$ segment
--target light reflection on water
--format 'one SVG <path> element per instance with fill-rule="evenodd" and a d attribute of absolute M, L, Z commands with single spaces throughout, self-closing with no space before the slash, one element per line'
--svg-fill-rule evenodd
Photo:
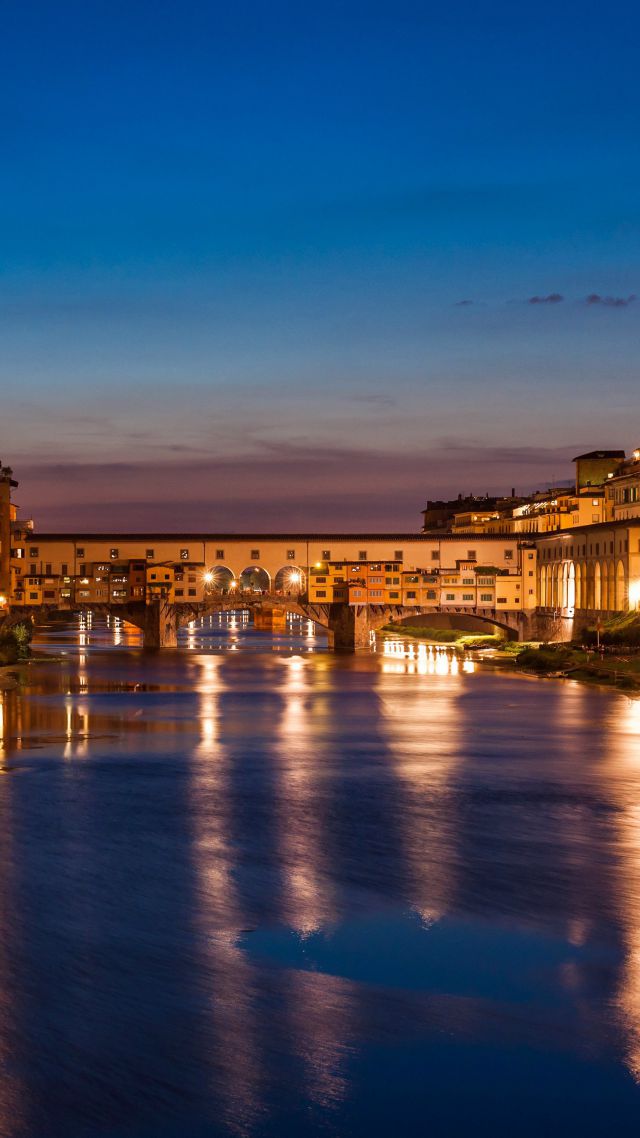
<path fill-rule="evenodd" d="M 0 1136 L 147 1138 L 241 1134 L 261 1136 L 419 1134 L 429 1118 L 429 1134 L 602 1134 L 614 1116 L 616 1134 L 636 1133 L 640 1115 L 640 702 L 577 685 L 488 674 L 446 648 L 390 638 L 376 652 L 338 658 L 300 621 L 279 638 L 255 632 L 240 614 L 187 630 L 180 650 L 146 656 L 130 627 L 85 620 L 80 628 L 50 627 L 41 643 L 66 654 L 62 662 L 38 665 L 27 688 L 3 693 L 0 704 L 4 774 L 0 781 L 0 1087 Z"/>

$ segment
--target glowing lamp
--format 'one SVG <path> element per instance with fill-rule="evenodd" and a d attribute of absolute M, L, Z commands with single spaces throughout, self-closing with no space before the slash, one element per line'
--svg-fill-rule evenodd
<path fill-rule="evenodd" d="M 204 581 L 206 584 L 210 584 L 214 581 L 214 576 L 212 572 L 205 572 L 203 576 Z"/>
<path fill-rule="evenodd" d="M 636 609 L 640 604 L 640 579 L 637 579 L 629 583 L 629 605 L 630 609 Z"/>

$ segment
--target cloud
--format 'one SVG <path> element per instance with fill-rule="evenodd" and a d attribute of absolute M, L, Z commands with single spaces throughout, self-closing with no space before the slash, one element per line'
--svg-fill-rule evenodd
<path fill-rule="evenodd" d="M 585 302 L 588 306 L 594 306 L 598 305 L 606 307 L 617 308 L 624 308 L 629 306 L 634 303 L 636 299 L 636 295 L 632 294 L 626 297 L 603 296 L 599 294 L 593 293 L 587 296 Z"/>
<path fill-rule="evenodd" d="M 556 304 L 561 302 L 565 299 L 562 294 L 556 292 L 543 296 L 537 295 L 530 297 L 528 303 L 533 305 L 548 304 Z"/>
<path fill-rule="evenodd" d="M 462 307 L 466 306 L 470 306 L 474 304 L 474 301 L 470 299 L 463 299 L 457 302 L 456 302 L 455 306 Z"/>

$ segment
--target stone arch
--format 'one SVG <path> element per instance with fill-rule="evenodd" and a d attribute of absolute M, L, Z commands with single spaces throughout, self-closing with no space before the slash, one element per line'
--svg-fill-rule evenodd
<path fill-rule="evenodd" d="M 603 611 L 607 611 L 609 606 L 609 592 L 608 565 L 605 559 L 601 563 L 601 603 L 600 607 Z"/>
<path fill-rule="evenodd" d="M 612 561 L 608 561 L 608 590 L 607 607 L 609 611 L 615 611 L 616 607 L 616 592 L 615 569 L 615 563 Z"/>
<path fill-rule="evenodd" d="M 584 587 L 584 608 L 590 610 L 594 610 L 594 587 L 595 583 L 594 576 L 594 567 L 593 562 L 587 562 L 585 566 Z"/>
<path fill-rule="evenodd" d="M 279 569 L 275 575 L 273 587 L 275 592 L 290 595 L 296 596 L 305 591 L 306 587 L 306 574 L 302 568 L 293 564 L 289 564 Z"/>
<path fill-rule="evenodd" d="M 252 565 L 245 568 L 240 574 L 238 578 L 238 584 L 239 590 L 254 593 L 267 592 L 271 592 L 271 579 L 267 570 L 258 565 Z"/>
<path fill-rule="evenodd" d="M 415 611 L 407 610 L 399 615 L 392 615 L 388 609 L 381 609 L 379 620 L 379 627 L 389 624 L 400 629 L 405 626 L 417 623 L 423 624 L 428 620 L 429 625 L 438 628 L 452 627 L 461 628 L 465 631 L 490 634 L 492 629 L 497 629 L 507 634 L 507 639 L 518 639 L 518 622 L 510 623 L 506 620 L 497 619 L 492 615 L 483 615 L 474 611 L 459 611 L 443 613 L 431 613 L 427 615 L 417 616 Z M 376 623 L 374 618 L 372 626 Z"/>
<path fill-rule="evenodd" d="M 552 568 L 553 578 L 552 582 L 553 608 L 556 609 L 560 607 L 561 603 L 561 567 L 559 563 L 556 563 Z"/>
<path fill-rule="evenodd" d="M 577 562 L 575 568 L 575 607 L 580 610 L 583 606 L 582 601 L 582 566 L 580 562 Z"/>
<path fill-rule="evenodd" d="M 548 607 L 548 568 L 545 564 L 540 567 L 539 581 L 540 603 L 541 607 Z"/>
<path fill-rule="evenodd" d="M 568 564 L 567 583 L 567 588 L 566 607 L 571 610 L 575 610 L 576 604 L 576 571 L 574 562 L 573 561 Z"/>
<path fill-rule="evenodd" d="M 224 565 L 216 564 L 208 569 L 205 575 L 205 584 L 206 590 L 215 593 L 227 593 L 237 586 L 236 579 L 231 569 Z"/>
<path fill-rule="evenodd" d="M 627 607 L 627 597 L 626 576 L 623 562 L 620 559 L 617 564 L 616 575 L 616 609 L 623 612 Z"/>

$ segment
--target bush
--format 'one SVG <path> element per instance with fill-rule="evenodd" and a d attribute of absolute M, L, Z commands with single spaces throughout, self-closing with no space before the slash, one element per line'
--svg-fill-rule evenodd
<path fill-rule="evenodd" d="M 32 636 L 32 627 L 30 623 L 21 622 L 0 633 L 0 665 L 8 665 L 13 664 L 29 655 L 29 646 Z"/>
<path fill-rule="evenodd" d="M 572 658 L 571 650 L 564 647 L 555 648 L 550 646 L 538 648 L 526 648 L 516 656 L 516 661 L 519 666 L 538 672 L 549 672 L 562 670 L 571 662 Z"/>

